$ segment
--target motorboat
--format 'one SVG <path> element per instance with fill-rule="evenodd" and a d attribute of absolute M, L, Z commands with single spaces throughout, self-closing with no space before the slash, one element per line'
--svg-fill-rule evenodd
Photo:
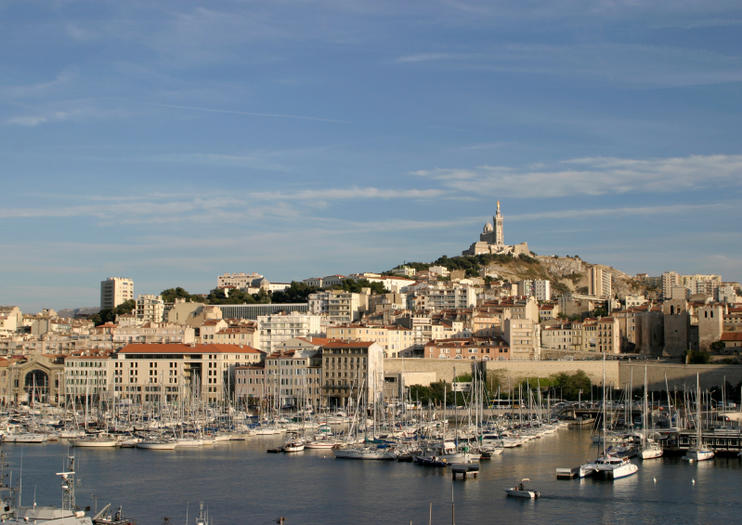
<path fill-rule="evenodd" d="M 512 487 L 505 489 L 507 496 L 528 499 L 535 499 L 541 496 L 538 490 L 531 489 L 526 486 L 526 482 L 531 480 L 528 478 L 523 478 L 517 483 Z"/>
<path fill-rule="evenodd" d="M 300 452 L 304 450 L 305 446 L 304 442 L 300 441 L 288 441 L 283 447 L 283 451 L 287 453 L 291 453 Z"/>

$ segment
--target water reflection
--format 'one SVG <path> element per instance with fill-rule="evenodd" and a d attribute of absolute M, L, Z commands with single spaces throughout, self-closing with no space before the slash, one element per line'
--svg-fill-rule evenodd
<path fill-rule="evenodd" d="M 186 506 L 205 500 L 216 523 L 273 523 L 278 516 L 286 516 L 288 524 L 318 524 L 427 523 L 431 503 L 434 523 L 450 523 L 452 479 L 447 469 L 427 468 L 408 463 L 340 461 L 327 451 L 308 451 L 292 455 L 265 454 L 266 449 L 277 445 L 276 439 L 262 439 L 241 443 L 228 443 L 205 449 L 159 453 L 134 449 L 105 450 L 77 449 L 79 475 L 78 500 L 81 505 L 120 503 L 140 523 L 161 523 L 164 516 L 182 524 Z M 713 461 L 691 464 L 672 457 L 640 463 L 639 474 L 612 482 L 587 480 L 555 480 L 555 468 L 576 466 L 595 455 L 588 432 L 563 431 L 482 462 L 479 478 L 452 483 L 457 523 L 586 523 L 703 523 L 711 520 L 734 523 L 742 513 L 742 505 L 738 500 L 740 461 L 735 458 L 717 458 Z M 59 495 L 54 473 L 60 469 L 67 451 L 65 444 L 40 445 L 4 445 L 10 463 L 17 468 L 23 451 L 25 502 L 30 502 L 35 487 L 39 503 L 57 503 Z M 534 501 L 507 498 L 504 489 L 524 476 L 530 478 L 532 487 L 541 491 L 542 499 Z"/>

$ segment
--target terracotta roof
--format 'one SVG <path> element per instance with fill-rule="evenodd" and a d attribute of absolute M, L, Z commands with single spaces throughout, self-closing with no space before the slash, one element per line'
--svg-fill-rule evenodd
<path fill-rule="evenodd" d="M 333 340 L 329 340 L 328 342 L 322 345 L 325 348 L 366 348 L 371 346 L 375 342 L 351 341 Z"/>
<path fill-rule="evenodd" d="M 742 341 L 742 332 L 724 332 L 721 337 L 721 341 Z"/>
<path fill-rule="evenodd" d="M 176 343 L 158 344 L 132 343 L 119 350 L 117 353 L 122 354 L 143 354 L 148 353 L 152 354 L 171 353 L 196 354 L 213 353 L 252 353 L 265 354 L 260 350 L 256 349 L 246 345 L 219 344 L 198 344 L 192 345 Z"/>

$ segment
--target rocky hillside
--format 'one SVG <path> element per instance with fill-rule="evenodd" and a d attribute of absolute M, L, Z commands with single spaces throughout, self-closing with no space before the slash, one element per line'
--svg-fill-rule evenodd
<path fill-rule="evenodd" d="M 627 294 L 648 294 L 647 284 L 621 271 L 605 265 L 595 265 L 582 260 L 579 256 L 539 256 L 480 255 L 476 256 L 461 256 L 451 257 L 443 256 L 431 263 L 406 263 L 420 272 L 434 265 L 440 265 L 452 270 L 464 270 L 467 276 L 490 277 L 514 282 L 526 279 L 547 279 L 551 281 L 554 295 L 570 292 L 587 294 L 588 290 L 588 276 L 591 267 L 598 266 L 613 275 L 613 294 L 621 297 Z"/>

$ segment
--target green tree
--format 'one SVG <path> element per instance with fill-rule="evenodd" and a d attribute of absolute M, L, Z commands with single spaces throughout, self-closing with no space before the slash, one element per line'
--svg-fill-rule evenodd
<path fill-rule="evenodd" d="M 292 281 L 290 286 L 286 289 L 282 291 L 273 292 L 271 295 L 271 303 L 300 303 L 307 302 L 308 295 L 317 291 L 319 289 L 301 282 Z"/>
<path fill-rule="evenodd" d="M 200 298 L 197 296 L 191 294 L 182 287 L 178 287 L 174 288 L 170 288 L 162 291 L 160 295 L 165 303 L 174 303 L 176 299 L 184 299 L 187 301 L 198 301 Z"/>

